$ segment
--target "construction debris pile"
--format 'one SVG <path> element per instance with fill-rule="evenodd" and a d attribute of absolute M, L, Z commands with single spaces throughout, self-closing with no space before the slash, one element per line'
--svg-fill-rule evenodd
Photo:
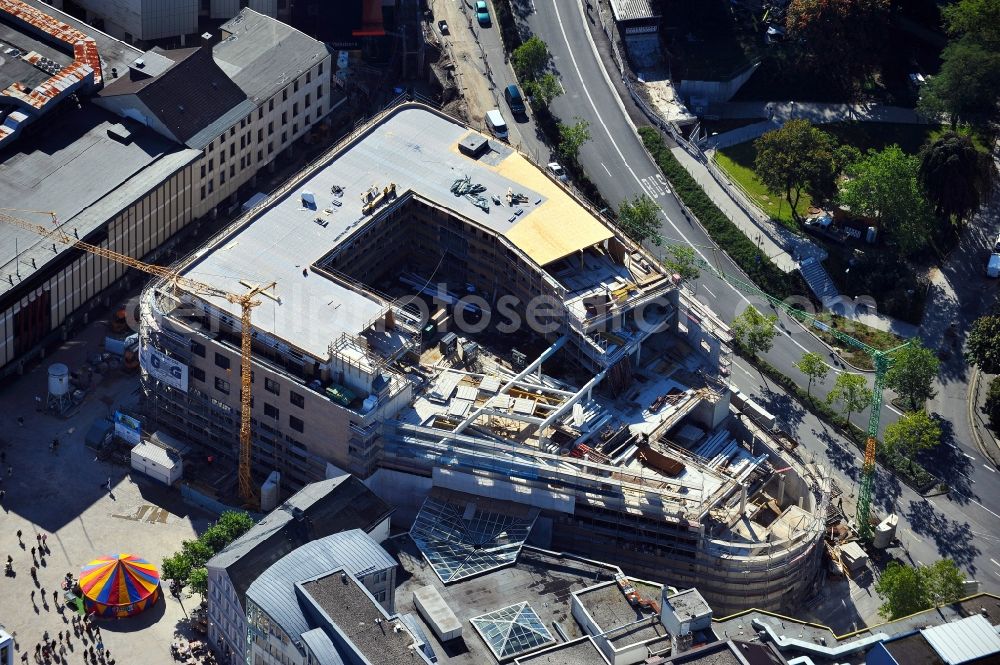
<path fill-rule="evenodd" d="M 486 187 L 478 183 L 472 183 L 469 175 L 465 177 L 455 180 L 450 189 L 451 192 L 457 197 L 463 196 L 475 205 L 488 213 L 490 209 L 488 199 L 480 194 L 486 191 Z"/>

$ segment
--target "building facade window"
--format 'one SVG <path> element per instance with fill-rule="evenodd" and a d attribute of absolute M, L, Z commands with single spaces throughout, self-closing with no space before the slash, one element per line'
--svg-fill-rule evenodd
<path fill-rule="evenodd" d="M 221 378 L 217 377 L 215 379 L 215 388 L 220 392 L 227 395 L 230 393 L 230 386 L 229 382 Z"/>
<path fill-rule="evenodd" d="M 280 385 L 275 381 L 265 376 L 264 386 L 267 391 L 275 395 L 280 395 Z"/>
<path fill-rule="evenodd" d="M 204 370 L 198 367 L 194 366 L 189 366 L 189 374 L 191 378 L 199 381 L 204 382 L 206 377 Z"/>
<path fill-rule="evenodd" d="M 304 408 L 304 396 L 294 391 L 290 391 L 290 400 L 291 404 L 295 406 L 300 408 Z"/>
<path fill-rule="evenodd" d="M 301 433 L 304 432 L 304 422 L 300 419 L 294 416 L 289 416 L 289 426 L 294 430 Z"/>
<path fill-rule="evenodd" d="M 230 360 L 228 357 L 218 353 L 215 353 L 215 365 L 223 369 L 230 369 Z"/>
<path fill-rule="evenodd" d="M 276 419 L 279 418 L 279 410 L 271 404 L 265 403 L 264 406 L 264 412 L 265 416 Z"/>

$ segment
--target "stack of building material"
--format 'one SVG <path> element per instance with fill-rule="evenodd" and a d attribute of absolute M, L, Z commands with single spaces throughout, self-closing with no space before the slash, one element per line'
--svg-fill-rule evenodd
<path fill-rule="evenodd" d="M 867 555 L 857 542 L 851 542 L 840 546 L 840 557 L 843 564 L 849 572 L 853 573 L 863 568 L 867 565 L 868 559 Z"/>

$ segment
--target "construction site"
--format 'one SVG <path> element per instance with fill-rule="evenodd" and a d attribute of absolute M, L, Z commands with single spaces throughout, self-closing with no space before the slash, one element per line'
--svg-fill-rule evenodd
<path fill-rule="evenodd" d="M 774 417 L 729 389 L 731 333 L 709 308 L 692 298 L 652 255 L 623 235 L 570 189 L 516 151 L 429 107 L 411 101 L 373 118 L 143 292 L 139 352 L 148 418 L 156 426 L 232 462 L 232 473 L 215 485 L 219 500 L 237 502 L 237 461 L 243 461 L 263 511 L 308 482 L 347 471 L 394 507 L 393 526 L 410 531 L 426 559 L 465 548 L 493 556 L 484 569 L 505 565 L 524 543 L 617 562 L 626 573 L 680 587 L 696 586 L 720 614 L 748 607 L 775 609 L 810 596 L 819 584 L 830 483 L 822 469 L 797 460 L 794 442 L 773 433 Z M 482 572 L 450 564 L 435 569 L 443 585 Z M 472 500 L 490 505 L 486 515 L 468 514 Z M 455 538 L 475 523 L 472 540 Z M 239 444 L 244 423 L 246 449 Z"/>

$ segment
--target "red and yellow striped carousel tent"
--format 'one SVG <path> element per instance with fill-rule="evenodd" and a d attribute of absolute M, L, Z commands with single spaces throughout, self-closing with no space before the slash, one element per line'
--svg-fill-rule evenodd
<path fill-rule="evenodd" d="M 147 561 L 133 554 L 121 553 L 101 557 L 83 566 L 79 582 L 83 597 L 85 612 L 99 617 L 120 618 L 137 614 L 156 603 L 159 596 L 160 575 L 154 566 Z"/>

